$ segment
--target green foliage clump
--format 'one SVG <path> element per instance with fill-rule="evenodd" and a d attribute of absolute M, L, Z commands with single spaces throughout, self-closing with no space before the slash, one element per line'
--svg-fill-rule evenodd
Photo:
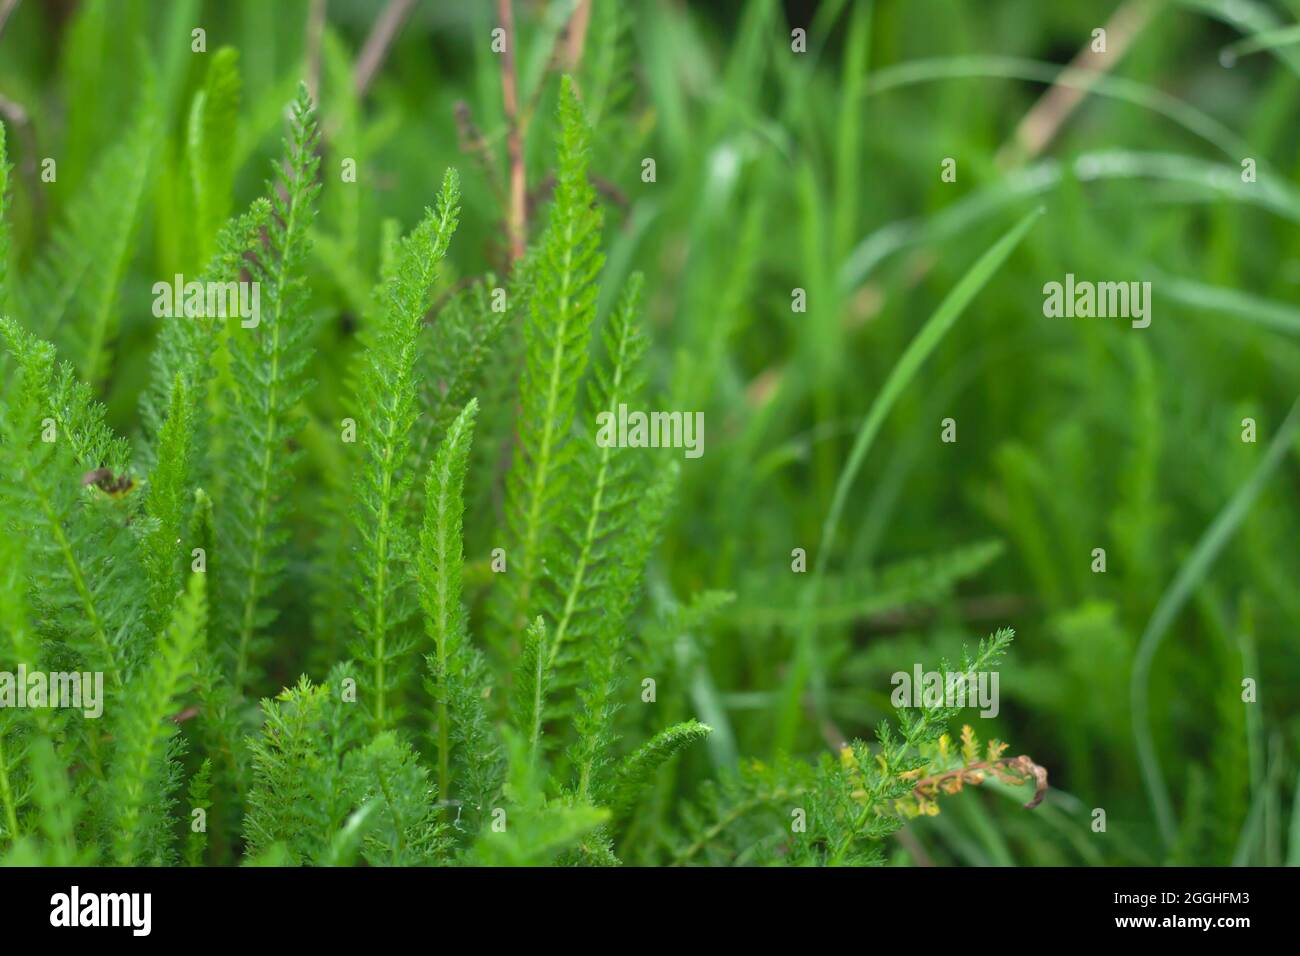
<path fill-rule="evenodd" d="M 515 3 L 512 67 L 488 50 L 497 5 L 434 3 L 362 56 L 376 4 L 187 0 L 83 0 L 51 16 L 41 4 L 17 4 L 0 33 L 0 670 L 103 676 L 102 719 L 73 708 L 0 706 L 0 863 L 52 865 L 909 865 L 1300 863 L 1296 769 L 1300 513 L 1293 494 L 1300 426 L 1295 167 L 1300 57 L 1264 3 L 1227 20 L 1220 3 L 1148 4 L 1073 106 L 1042 128 L 1029 91 L 1079 86 L 1057 55 L 1095 27 L 1074 5 L 1010 0 L 996 16 L 945 0 L 875 3 L 778 4 Z M 943 659 L 1002 675 L 1000 710 L 979 720 L 948 706 L 895 707 L 890 679 Z M 1043 285 L 1070 272 L 1085 280 L 1153 280 L 1151 327 L 1044 315 Z M 594 424 L 624 408 L 704 414 L 707 454 L 600 445 Z M 157 289 L 179 275 L 204 287 L 258 288 L 255 316 L 213 315 L 186 295 L 160 310 Z M 211 51 L 190 50 L 191 23 L 207 25 Z"/>
<path fill-rule="evenodd" d="M 653 471 L 634 449 L 597 445 L 579 424 L 645 401 L 648 389 L 641 275 L 632 275 L 605 318 L 594 358 L 589 356 L 602 282 L 601 217 L 588 172 L 591 134 L 575 87 L 566 79 L 559 92 L 556 185 L 547 226 L 511 284 L 512 308 L 495 309 L 484 295 L 454 295 L 434 336 L 425 321 L 447 279 L 443 267 L 462 211 L 458 176 L 449 170 L 434 205 L 409 235 L 392 245 L 353 357 L 344 427 L 356 430 L 337 453 L 349 482 L 333 484 L 329 515 L 351 517 L 330 527 L 351 543 L 338 593 L 351 609 L 350 651 L 317 683 L 307 677 L 257 707 L 245 695 L 267 681 L 278 631 L 296 603 L 284 593 L 301 516 L 293 508 L 303 445 L 327 440 L 305 411 L 318 329 L 306 276 L 320 170 L 321 135 L 305 88 L 292 103 L 287 143 L 264 197 L 203 240 L 229 206 L 231 172 L 211 140 L 228 135 L 240 85 L 235 56 L 218 54 L 191 106 L 187 153 L 194 185 L 195 249 L 209 260 L 203 276 L 213 283 L 258 282 L 262 312 L 253 322 L 200 314 L 165 323 L 140 400 L 142 435 L 137 451 L 113 433 L 92 390 L 50 345 L 9 317 L 0 326 L 13 370 L 3 407 L 6 657 L 29 666 L 105 673 L 109 734 L 65 712 L 0 712 L 0 797 L 7 857 L 45 862 L 370 864 L 619 864 L 664 771 L 708 739 L 712 728 L 692 717 L 656 725 L 638 747 L 622 746 L 645 722 L 623 720 L 635 685 L 628 675 L 645 574 L 681 478 L 676 463 Z M 889 804 L 911 789 L 906 778 L 952 712 L 905 717 L 901 739 L 882 726 L 879 751 L 854 743 L 855 770 L 782 759 L 779 772 L 749 766 L 687 818 L 679 862 L 716 858 L 782 801 L 805 799 L 815 822 L 807 842 L 784 843 L 777 828 L 756 841 L 803 863 L 876 862 L 872 845 L 899 823 Z M 516 412 L 517 444 L 505 478 L 505 564 L 485 572 L 466 563 L 467 489 L 482 461 L 472 453 L 483 410 L 474 387 Z M 107 353 L 98 345 L 82 371 L 100 382 Z M 1000 635 L 969 667 L 990 665 L 1010 638 Z M 523 350 L 497 348 L 518 314 Z M 460 343 L 470 347 L 430 359 L 430 349 Z M 105 203 L 93 178 L 87 203 Z"/>

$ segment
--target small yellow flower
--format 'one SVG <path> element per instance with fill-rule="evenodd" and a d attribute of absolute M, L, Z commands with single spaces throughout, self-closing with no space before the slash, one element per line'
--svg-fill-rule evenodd
<path fill-rule="evenodd" d="M 979 742 L 973 730 L 970 725 L 963 725 L 961 737 L 963 743 L 962 748 L 962 754 L 963 760 L 966 764 L 977 762 L 979 758 Z"/>

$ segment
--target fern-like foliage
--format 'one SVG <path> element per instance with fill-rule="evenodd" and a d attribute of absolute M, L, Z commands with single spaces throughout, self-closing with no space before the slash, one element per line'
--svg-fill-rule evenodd
<path fill-rule="evenodd" d="M 415 751 L 390 731 L 370 737 L 360 711 L 345 700 L 340 692 L 347 668 L 336 668 L 324 685 L 314 685 L 305 677 L 275 700 L 262 701 L 266 722 L 259 736 L 249 741 L 254 779 L 244 826 L 251 855 L 277 852 L 293 863 L 345 864 L 357 854 L 373 865 L 427 865 L 437 861 L 446 851 L 445 826 L 439 821 L 437 796 Z"/>
<path fill-rule="evenodd" d="M 104 411 L 67 364 L 56 364 L 53 346 L 20 329 L 11 319 L 0 319 L 0 332 L 16 368 L 0 408 L 0 504 L 4 509 L 4 537 L 24 548 L 4 584 L 6 664 L 80 672 L 83 683 L 98 672 L 101 712 L 108 711 L 121 688 L 137 670 L 146 648 L 139 635 L 149 596 L 138 551 L 138 531 L 148 525 L 126 470 L 127 446 L 104 425 Z M 40 847 L 14 843 L 19 862 L 30 851 L 39 862 L 84 862 L 76 831 L 80 816 L 87 813 L 89 833 L 106 833 L 110 803 L 104 790 L 109 761 L 98 720 L 37 711 L 17 716 L 7 709 L 0 722 L 4 761 L 0 797 L 7 832 L 40 838 Z M 84 768 L 73 783 L 64 778 L 73 753 Z"/>
<path fill-rule="evenodd" d="M 486 665 L 480 652 L 469 643 L 466 612 L 463 602 L 463 537 L 464 487 L 477 402 L 471 399 L 447 432 L 431 465 L 425 486 L 426 511 L 420 535 L 417 565 L 420 598 L 427 634 L 434 648 L 427 656 L 430 677 L 428 688 L 435 704 L 434 730 L 438 788 L 445 802 L 453 800 L 453 768 L 460 788 L 454 795 L 467 819 L 477 820 L 499 784 L 499 751 L 485 705 Z"/>
<path fill-rule="evenodd" d="M 250 126 L 237 124 L 243 84 L 233 49 L 213 54 L 187 107 L 175 81 L 161 98 L 146 81 L 139 114 L 92 172 L 89 159 L 112 125 L 76 106 L 78 196 L 20 290 L 8 265 L 8 169 L 0 126 L 0 303 L 17 315 L 0 317 L 0 663 L 105 675 L 105 722 L 66 709 L 0 707 L 0 862 L 41 865 L 619 865 L 623 862 L 853 864 L 880 862 L 880 842 L 912 816 L 933 813 L 943 796 L 990 779 L 1046 786 L 1039 767 L 964 732 L 959 748 L 944 733 L 956 709 L 929 706 L 817 760 L 742 761 L 683 807 L 675 775 L 712 759 L 731 767 L 740 737 L 710 680 L 710 629 L 735 599 L 721 591 L 676 595 L 684 581 L 652 558 L 682 478 L 679 463 L 596 441 L 601 419 L 653 403 L 638 274 L 602 290 L 602 215 L 592 183 L 588 109 L 603 120 L 601 156 L 621 145 L 629 19 L 609 5 L 592 22 L 611 47 L 587 59 L 585 106 L 570 80 L 560 83 L 554 196 L 543 232 L 508 277 L 456 275 L 445 262 L 461 213 L 457 173 L 448 171 L 432 207 L 404 239 L 391 219 L 375 254 L 357 190 L 332 193 L 318 257 L 310 258 L 322 144 L 305 86 L 291 105 L 286 145 L 264 197 L 230 218 L 235 170 L 279 119 L 286 91 L 273 84 L 259 95 Z M 157 259 L 198 268 L 202 283 L 257 283 L 259 311 L 250 325 L 214 315 L 180 315 L 160 321 L 132 444 L 110 430 L 96 391 L 105 385 L 115 415 L 132 399 L 113 361 L 122 291 L 151 177 L 155 137 L 171 119 L 178 128 L 154 192 L 182 212 L 158 227 Z M 826 583 L 813 624 L 843 624 L 882 609 L 938 600 L 997 555 L 994 544 Z M 374 147 L 381 137 L 365 114 L 339 39 L 327 37 L 325 89 L 350 91 L 327 148 Z M 798 623 L 789 575 L 748 581 L 734 622 L 757 631 Z M 78 16 L 69 51 L 100 51 L 108 39 L 109 6 L 96 0 Z M 280 614 L 306 617 L 314 646 L 262 653 Z M 664 675 L 659 706 L 635 707 L 630 675 Z M 251 688 L 303 668 L 314 674 L 255 705 Z M 1001 632 L 961 666 L 972 671 L 995 664 L 1011 636 Z M 710 366 L 723 347 L 722 333 L 695 335 Z M 347 387 L 312 392 L 309 371 Z"/>
<path fill-rule="evenodd" d="M 107 785 L 116 816 L 113 840 L 115 861 L 120 865 L 147 863 L 167 865 L 176 862 L 167 820 L 180 775 L 176 760 L 180 751 L 176 725 L 167 719 L 180 709 L 181 695 L 190 687 L 197 671 L 198 655 L 204 644 L 207 619 L 206 574 L 192 574 L 183 598 L 177 604 L 171 621 L 159 638 L 142 681 L 131 695 L 125 695 L 118 703 L 113 772 Z"/>
<path fill-rule="evenodd" d="M 898 709 L 898 730 L 883 720 L 877 728 L 875 747 L 859 739 L 844 747 L 837 759 L 825 754 L 816 765 L 781 760 L 771 765 L 748 762 L 719 786 L 706 788 L 699 807 L 683 814 L 688 829 L 675 856 L 676 863 L 753 863 L 767 861 L 807 865 L 875 865 L 881 863 L 880 841 L 899 829 L 911 812 L 909 801 L 933 799 L 933 791 L 914 792 L 934 765 L 934 749 L 961 708 L 940 705 Z M 980 642 L 976 654 L 964 657 L 959 674 L 969 674 L 990 668 L 1002 658 L 1014 635 L 1007 628 Z M 939 670 L 946 687 L 949 669 L 944 665 Z M 1036 774 L 1028 772 L 1016 778 L 1023 783 Z"/>
<path fill-rule="evenodd" d="M 579 708 L 574 720 L 578 737 L 571 753 L 577 772 L 576 788 L 579 796 L 604 795 L 607 772 L 618 740 L 614 720 L 622 694 L 627 656 L 626 624 L 638 593 L 641 574 L 659 534 L 667 510 L 678 481 L 678 470 L 675 464 L 665 469 L 631 511 L 632 516 L 613 543 L 607 543 L 609 563 L 602 565 L 604 609 L 598 625 L 584 639 L 588 645 L 581 650 L 581 680 L 578 691 Z"/>
<path fill-rule="evenodd" d="M 702 741 L 711 731 L 711 727 L 694 720 L 689 720 L 664 729 L 627 757 L 620 763 L 607 789 L 607 803 L 614 814 L 625 813 L 640 799 L 653 782 L 659 769 L 670 760 L 697 742 Z"/>
<path fill-rule="evenodd" d="M 421 401 L 428 411 L 416 421 L 411 442 L 411 459 L 413 468 L 424 470 L 431 453 L 468 401 L 482 388 L 492 360 L 498 355 L 501 339 L 516 310 L 511 307 L 525 294 L 517 286 L 502 300 L 497 294 L 509 291 L 498 286 L 496 277 L 489 272 L 482 280 L 451 296 L 434 318 L 426 334 L 421 336 L 422 347 L 418 374 L 421 384 Z"/>
<path fill-rule="evenodd" d="M 68 207 L 64 223 L 54 230 L 47 252 L 35 263 L 21 296 L 22 311 L 37 334 L 57 337 L 60 347 L 73 357 L 79 374 L 90 383 L 97 386 L 108 373 L 121 315 L 118 300 L 122 281 L 133 251 L 133 238 L 142 213 L 158 132 L 156 92 L 151 77 L 143 90 L 137 114 L 125 138 L 111 147 Z"/>
<path fill-rule="evenodd" d="M 322 859 L 328 848 L 333 804 L 338 800 L 333 791 L 334 781 L 326 744 L 328 689 L 312 685 L 304 676 L 293 689 L 286 689 L 274 700 L 262 701 L 266 723 L 260 736 L 249 741 L 254 781 L 243 826 L 250 854 L 256 855 L 280 844 L 294 864 Z"/>
<path fill-rule="evenodd" d="M 570 486 L 570 466 L 576 449 L 570 435 L 577 409 L 579 385 L 588 360 L 587 354 L 598 291 L 596 278 L 604 260 L 598 244 L 602 217 L 587 175 L 590 134 L 572 83 L 566 78 L 561 87 L 558 117 L 559 139 L 555 195 L 549 225 L 536 254 L 524 328 L 525 366 L 520 392 L 517 459 L 507 481 L 507 523 L 514 542 L 509 588 L 509 606 L 502 623 L 508 632 L 521 631 L 537 601 L 535 590 L 551 560 L 563 550 L 557 535 Z"/>
<path fill-rule="evenodd" d="M 171 402 L 171 391 L 178 376 L 193 399 L 194 430 L 201 437 L 207 433 L 207 404 L 204 400 L 214 373 L 212 358 L 216 345 L 233 332 L 224 325 L 231 320 L 207 315 L 193 316 L 179 314 L 163 320 L 151 359 L 151 381 L 141 395 L 140 410 L 146 436 L 156 441 Z M 256 252 L 270 223 L 272 205 L 265 199 L 257 199 L 246 213 L 225 224 L 216 237 L 216 251 L 199 281 L 226 284 L 241 281 L 247 257 Z M 196 464 L 200 475 L 210 470 L 201 458 Z M 201 438 L 196 442 L 200 449 L 206 448 L 206 440 Z M 152 445 L 146 445 L 146 455 L 153 450 Z"/>
<path fill-rule="evenodd" d="M 104 671 L 119 685 L 139 652 L 135 631 L 143 605 L 139 555 L 130 522 L 138 510 L 138 496 L 115 497 L 84 481 L 87 474 L 106 473 L 120 480 L 127 470 L 128 445 L 113 436 L 103 420 L 104 410 L 67 364 L 56 365 L 53 346 L 22 330 L 14 321 L 0 318 L 0 332 L 18 369 L 9 389 L 2 422 L 5 466 L 2 475 L 13 531 L 30 544 L 29 557 L 32 573 L 43 582 L 35 617 L 43 623 L 44 639 L 58 642 L 90 670 Z"/>
<path fill-rule="evenodd" d="M 8 492 L 9 484 L 0 483 L 0 564 L 0 619 L 6 623 L 0 631 L 0 660 L 34 666 L 37 659 L 33 633 L 30 626 L 26 591 L 28 567 L 24 550 L 20 545 L 17 525 L 11 523 L 16 503 Z M 30 742 L 18 712 L 10 708 L 0 710 L 0 835 L 11 844 L 21 834 L 19 817 L 29 797 L 29 788 L 23 774 L 26 755 Z M 9 228 L 6 215 L 9 201 L 9 166 L 7 159 L 4 124 L 0 122 L 0 313 L 6 307 L 8 286 Z M 6 467 L 12 465 L 4 448 L 0 446 L 0 459 Z M 0 442 L 9 441 L 8 435 L 0 430 Z"/>
<path fill-rule="evenodd" d="M 213 252 L 213 239 L 230 212 L 235 150 L 232 146 L 236 136 L 242 85 L 236 49 L 224 47 L 212 53 L 203 87 L 194 95 L 188 118 L 186 145 L 194 214 L 195 261 L 204 263 Z"/>
<path fill-rule="evenodd" d="M 210 758 L 205 758 L 196 772 L 191 776 L 187 790 L 187 804 L 190 809 L 190 826 L 186 838 L 184 855 L 185 865 L 195 867 L 203 864 L 208 842 L 206 816 L 213 806 L 211 794 L 212 778 L 212 766 Z M 202 813 L 203 826 L 196 826 L 195 811 Z"/>
<path fill-rule="evenodd" d="M 151 474 L 145 508 L 150 523 L 142 538 L 142 558 L 149 581 L 150 593 L 145 625 L 154 633 L 168 615 L 180 582 L 183 533 L 190 500 L 187 490 L 192 458 L 194 433 L 193 404 L 181 377 L 177 375 L 172 387 L 170 411 L 160 433 L 158 462 Z"/>
<path fill-rule="evenodd" d="M 566 798 L 547 797 L 545 774 L 527 741 L 514 731 L 507 729 L 504 734 L 509 757 L 507 778 L 502 797 L 502 805 L 494 810 L 491 823 L 483 828 L 470 852 L 469 861 L 481 865 L 538 866 L 554 862 L 608 820 L 610 814 L 605 809 Z"/>
<path fill-rule="evenodd" d="M 629 595 L 620 592 L 630 581 L 625 569 L 619 566 L 629 555 L 618 551 L 627 547 L 640 515 L 635 504 L 640 492 L 635 466 L 637 452 L 615 446 L 598 447 L 593 438 L 577 443 L 574 468 L 581 476 L 582 495 L 564 507 L 561 533 L 570 545 L 559 554 L 550 576 L 557 586 L 538 597 L 555 622 L 549 665 L 553 666 L 567 642 L 584 643 L 597 638 L 599 632 L 617 630 L 622 622 L 615 619 L 628 602 Z M 646 344 L 637 322 L 642 277 L 634 274 L 609 323 L 604 341 L 609 369 L 594 367 L 585 418 L 593 424 L 601 414 L 617 416 L 620 403 L 635 408 L 645 385 L 641 363 Z M 644 553 L 629 562 L 637 570 L 643 565 Z"/>
<path fill-rule="evenodd" d="M 541 746 L 544 726 L 547 714 L 547 701 L 550 667 L 550 644 L 544 619 L 539 616 L 530 623 L 526 630 L 515 672 L 512 723 L 515 731 L 523 742 L 530 760 L 536 760 Z"/>
<path fill-rule="evenodd" d="M 592 14 L 590 53 L 584 57 L 582 82 L 588 121 L 594 128 L 605 130 L 608 138 L 624 132 L 623 108 L 634 93 L 632 18 L 629 8 L 612 4 L 605 7 L 593 7 Z"/>
<path fill-rule="evenodd" d="M 409 594 L 411 537 L 405 505 L 408 489 L 415 476 L 407 464 L 411 433 L 417 419 L 419 390 L 415 378 L 419 335 L 439 265 L 445 255 L 459 218 L 459 187 L 455 172 L 446 173 L 437 205 L 402 243 L 395 270 L 384 291 L 382 312 L 375 327 L 368 331 L 355 398 L 357 425 L 366 459 L 360 473 L 354 523 L 360 543 L 355 576 L 356 587 L 355 622 L 359 634 L 352 653 L 367 668 L 366 699 L 376 729 L 393 726 L 401 714 L 400 693 L 413 641 L 405 626 L 413 609 Z"/>
<path fill-rule="evenodd" d="M 936 605 L 951 595 L 956 585 L 982 571 L 1002 554 L 1004 547 L 1000 541 L 990 540 L 957 547 L 933 556 L 911 557 L 880 568 L 826 576 L 820 588 L 821 596 L 816 607 L 810 611 L 798 607 L 800 584 L 792 583 L 790 573 L 757 573 L 747 576 L 743 585 L 743 598 L 737 612 L 738 619 L 746 626 L 761 628 L 796 625 L 808 613 L 821 626 L 832 626 L 886 612 Z"/>
<path fill-rule="evenodd" d="M 437 793 L 415 751 L 391 732 L 384 732 L 375 737 L 363 748 L 351 751 L 345 758 L 343 768 L 351 803 L 358 808 L 371 808 L 367 818 L 366 832 L 360 843 L 360 855 L 372 866 L 421 866 L 436 863 L 447 850 L 446 828 L 439 820 Z"/>
<path fill-rule="evenodd" d="M 0 661 L 33 667 L 39 658 L 36 637 L 30 621 L 27 594 L 28 565 L 25 550 L 18 535 L 6 518 L 0 537 L 0 619 L 6 623 L 0 630 Z M 25 775 L 26 756 L 30 745 L 30 728 L 23 712 L 13 708 L 1 708 L 0 713 L 0 837 L 9 843 L 15 841 L 22 833 L 20 817 L 30 796 L 30 784 Z M 5 515 L 10 514 L 8 496 L 0 493 L 0 506 L 6 507 Z"/>
<path fill-rule="evenodd" d="M 79 841 L 77 825 L 84 807 L 84 800 L 73 788 L 68 778 L 66 761 L 61 758 L 50 738 L 41 735 L 32 742 L 28 756 L 32 789 L 32 815 L 41 838 L 41 850 L 30 844 L 19 844 L 13 862 L 19 865 L 34 865 L 38 862 L 53 866 L 68 866 L 85 865 L 95 860 L 96 853 L 93 847 L 83 847 Z"/>
<path fill-rule="evenodd" d="M 623 670 L 626 622 L 634 604 L 640 579 L 677 482 L 677 465 L 671 463 L 644 493 L 644 471 L 637 473 L 637 450 L 597 446 L 593 438 L 580 444 L 575 468 L 589 492 L 573 501 L 564 517 L 564 529 L 571 547 L 557 559 L 553 579 L 558 586 L 545 603 L 557 621 L 550 663 L 562 665 L 562 672 L 581 682 L 581 708 L 576 719 L 579 741 L 573 757 L 578 768 L 577 793 L 588 796 L 614 743 L 612 728 L 619 677 Z M 594 425 L 601 415 L 617 416 L 620 403 L 635 406 L 643 392 L 642 356 L 646 345 L 637 321 L 642 277 L 634 275 L 605 332 L 606 367 L 596 365 L 589 393 L 587 415 Z M 565 654 L 567 641 L 579 649 L 575 655 Z"/>
<path fill-rule="evenodd" d="M 296 409 L 307 389 L 306 368 L 312 354 L 302 271 L 318 182 L 317 129 L 310 97 L 303 86 L 294 101 L 286 158 L 277 165 L 269 188 L 272 212 L 264 243 L 245 259 L 246 269 L 260 286 L 260 320 L 255 328 L 232 330 L 228 339 L 235 392 L 229 415 L 223 425 L 226 468 L 240 479 L 229 484 L 227 500 L 218 515 L 217 533 L 222 560 L 218 573 L 235 688 L 243 690 L 252 675 L 259 648 L 257 637 L 277 616 L 268 601 L 283 573 L 285 494 L 297 455 L 288 446 L 302 424 Z"/>
<path fill-rule="evenodd" d="M 817 769 L 807 763 L 783 757 L 770 763 L 745 759 L 733 770 L 702 786 L 696 803 L 680 808 L 683 829 L 671 858 L 673 865 L 748 865 L 775 861 L 775 848 L 781 846 L 790 832 L 792 811 L 799 809 L 815 784 Z"/>

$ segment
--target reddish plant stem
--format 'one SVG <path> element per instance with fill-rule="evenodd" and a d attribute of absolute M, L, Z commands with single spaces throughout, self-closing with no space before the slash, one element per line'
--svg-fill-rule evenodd
<path fill-rule="evenodd" d="M 502 82 L 504 110 L 507 122 L 507 150 L 509 170 L 509 204 L 507 212 L 507 231 L 510 262 L 512 266 L 523 258 L 526 242 L 526 184 L 522 137 L 519 121 L 519 108 L 514 43 L 515 39 L 512 4 L 511 0 L 498 0 L 498 12 L 500 25 L 504 33 L 505 46 L 502 56 Z"/>

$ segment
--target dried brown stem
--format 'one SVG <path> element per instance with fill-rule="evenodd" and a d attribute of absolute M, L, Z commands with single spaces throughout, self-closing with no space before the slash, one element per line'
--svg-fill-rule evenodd
<path fill-rule="evenodd" d="M 311 0 L 307 18 L 305 43 L 306 49 L 306 82 L 310 96 L 315 103 L 319 100 L 319 89 L 321 66 L 321 48 L 323 32 L 326 19 L 326 8 L 327 0 Z"/>
<path fill-rule="evenodd" d="M 1105 25 L 1106 53 L 1094 53 L 1090 42 L 1083 47 L 1060 75 L 1075 81 L 1067 86 L 1056 82 L 1047 89 L 1018 125 L 1012 140 L 1003 147 L 998 156 L 999 163 L 1004 165 L 1037 157 L 1053 139 L 1063 124 L 1088 94 L 1098 78 L 1116 66 L 1150 19 L 1154 8 L 1148 0 L 1130 0 L 1115 12 Z"/>
<path fill-rule="evenodd" d="M 1065 122 L 1090 91 L 1093 83 L 1074 83 L 1070 86 L 1055 84 L 1048 88 L 1019 124 L 1011 139 L 1001 147 L 996 157 L 998 165 L 1004 167 L 1034 158 L 1047 147 Z M 1086 44 L 1062 72 L 1061 77 L 1077 78 L 1082 72 L 1094 80 L 1117 64 L 1149 21 L 1155 8 L 1151 0 L 1129 0 L 1112 15 L 1105 26 L 1108 52 L 1104 54 L 1092 54 L 1091 42 Z M 909 288 L 918 285 L 930 271 L 933 261 L 917 259 L 918 266 L 908 277 Z M 878 294 L 878 285 L 869 282 L 862 289 Z"/>
<path fill-rule="evenodd" d="M 563 69 L 571 73 L 576 71 L 581 62 L 591 13 L 591 0 L 580 0 L 559 38 L 560 62 Z"/>
<path fill-rule="evenodd" d="M 502 57 L 502 78 L 503 102 L 507 125 L 507 150 L 509 170 L 509 203 L 507 211 L 507 230 L 510 264 L 514 264 L 524 257 L 526 242 L 526 182 L 521 129 L 520 125 L 516 67 L 514 53 L 515 35 L 511 0 L 498 0 L 499 24 L 504 32 L 505 48 Z"/>
<path fill-rule="evenodd" d="M 17 7 L 19 0 L 0 0 L 0 35 L 2 35 L 6 24 L 10 16 Z"/>
<path fill-rule="evenodd" d="M 365 96 L 375 76 L 385 61 L 394 40 L 414 6 L 415 0 L 391 0 L 375 23 L 364 44 L 355 69 L 354 80 L 356 94 L 360 98 Z"/>
<path fill-rule="evenodd" d="M 912 790 L 920 800 L 935 799 L 946 784 L 955 784 L 958 788 L 963 784 L 979 785 L 985 779 L 982 772 L 986 771 L 1007 782 L 1022 784 L 1032 778 L 1035 782 L 1035 794 L 1023 807 L 1033 809 L 1044 799 L 1048 785 L 1047 770 L 1026 755 L 974 763 L 919 780 Z"/>
<path fill-rule="evenodd" d="M 590 20 L 590 0 L 580 0 L 565 26 L 557 35 L 548 60 L 548 70 L 558 69 L 569 74 L 576 92 L 581 95 L 576 75 L 585 47 L 585 39 Z M 537 110 L 545 84 L 538 83 L 520 118 L 520 127 L 525 135 Z"/>

